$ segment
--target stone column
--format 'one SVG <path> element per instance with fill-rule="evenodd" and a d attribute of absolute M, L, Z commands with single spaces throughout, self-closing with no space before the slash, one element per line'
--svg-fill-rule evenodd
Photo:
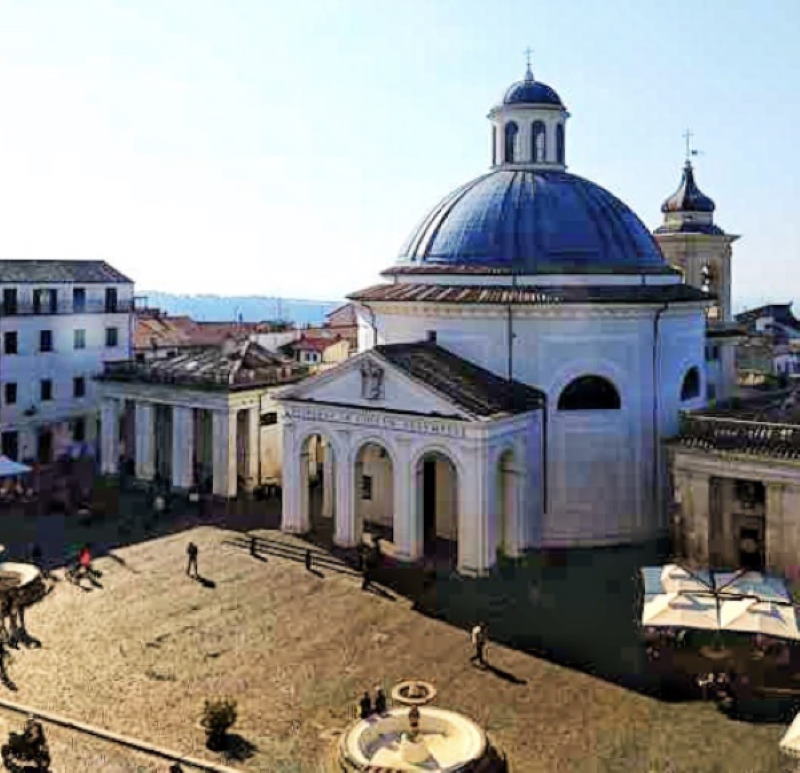
<path fill-rule="evenodd" d="M 101 405 L 101 470 L 103 474 L 114 474 L 118 472 L 119 449 L 119 401 L 113 398 L 103 398 Z"/>
<path fill-rule="evenodd" d="M 422 511 L 417 506 L 419 477 L 413 469 L 408 438 L 397 438 L 397 456 L 393 469 L 393 495 L 394 499 L 393 532 L 396 558 L 401 561 L 413 562 L 419 560 L 423 554 L 422 523 Z"/>
<path fill-rule="evenodd" d="M 337 461 L 335 465 L 336 473 L 335 491 L 336 496 L 334 532 L 334 543 L 342 547 L 354 547 L 362 538 L 356 520 L 356 510 L 355 471 L 350 459 L 349 434 L 345 432 L 338 432 L 340 439 Z"/>
<path fill-rule="evenodd" d="M 237 477 L 236 412 L 229 409 L 217 409 L 212 412 L 213 462 L 213 495 L 229 498 L 237 495 Z"/>
<path fill-rule="evenodd" d="M 684 510 L 684 514 L 688 509 L 688 523 L 686 523 L 686 540 L 688 555 L 687 557 L 702 564 L 708 564 L 709 530 L 709 476 L 705 474 L 690 474 L 687 499 L 688 507 Z"/>
<path fill-rule="evenodd" d="M 281 530 L 288 533 L 305 533 L 309 530 L 308 510 L 303 508 L 301 497 L 307 497 L 307 486 L 302 483 L 300 450 L 297 446 L 295 438 L 296 427 L 293 422 L 284 419 L 282 445 L 283 449 L 282 472 L 282 511 Z"/>
<path fill-rule="evenodd" d="M 247 491 L 252 491 L 262 482 L 259 480 L 260 456 L 260 410 L 259 406 L 253 406 L 247 410 L 247 426 L 245 483 Z"/>
<path fill-rule="evenodd" d="M 791 564 L 800 563 L 800 560 L 791 560 L 791 554 L 787 549 L 792 547 L 787 544 L 787 536 L 784 531 L 784 494 L 785 484 L 778 482 L 765 482 L 766 491 L 765 526 L 765 569 L 770 572 L 783 573 Z"/>
<path fill-rule="evenodd" d="M 321 513 L 323 517 L 330 518 L 333 516 L 334 506 L 334 477 L 335 471 L 333 455 L 333 448 L 329 441 L 325 441 L 323 464 L 323 496 Z"/>
<path fill-rule="evenodd" d="M 172 406 L 172 487 L 187 489 L 193 485 L 194 434 L 194 417 L 192 408 L 183 406 Z"/>
<path fill-rule="evenodd" d="M 152 480 L 155 474 L 154 463 L 155 440 L 154 435 L 154 407 L 152 403 L 136 401 L 135 406 L 135 426 L 136 442 L 135 465 L 136 477 L 143 480 Z"/>
<path fill-rule="evenodd" d="M 485 576 L 495 563 L 496 531 L 489 502 L 488 470 L 485 461 L 486 452 L 485 445 L 466 447 L 460 455 L 463 474 L 458 476 L 458 564 L 457 568 L 459 573 L 468 576 Z"/>

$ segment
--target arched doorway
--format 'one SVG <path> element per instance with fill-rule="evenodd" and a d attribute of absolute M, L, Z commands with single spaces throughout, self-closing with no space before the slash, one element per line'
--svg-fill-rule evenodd
<path fill-rule="evenodd" d="M 393 524 L 394 510 L 394 471 L 392 459 L 387 449 L 381 444 L 374 442 L 367 442 L 360 447 L 356 455 L 354 465 L 354 483 L 356 534 L 367 532 L 371 533 L 375 539 L 382 539 L 393 542 L 394 534 Z"/>
<path fill-rule="evenodd" d="M 519 518 L 521 510 L 520 498 L 521 486 L 521 473 L 517 465 L 515 454 L 512 449 L 508 449 L 500 455 L 497 466 L 497 486 L 496 491 L 497 503 L 497 547 L 505 555 L 513 557 L 519 555 Z"/>
<path fill-rule="evenodd" d="M 335 502 L 335 456 L 333 446 L 328 439 L 319 434 L 312 434 L 305 439 L 301 448 L 301 479 L 300 483 L 302 515 L 307 517 L 307 521 L 312 532 L 332 533 Z"/>
<path fill-rule="evenodd" d="M 423 552 L 426 558 L 433 559 L 437 564 L 444 563 L 455 565 L 458 559 L 458 477 L 456 467 L 449 457 L 439 451 L 431 451 L 423 455 L 418 461 L 415 472 L 417 497 L 416 502 L 417 517 L 421 523 Z"/>

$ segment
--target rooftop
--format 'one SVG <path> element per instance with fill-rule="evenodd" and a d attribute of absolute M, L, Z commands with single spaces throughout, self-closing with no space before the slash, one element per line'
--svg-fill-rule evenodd
<path fill-rule="evenodd" d="M 372 351 L 413 378 L 422 382 L 475 416 L 487 418 L 506 413 L 521 413 L 542 407 L 544 398 L 542 392 L 518 381 L 509 381 L 462 358 L 433 342 L 418 342 L 375 346 Z"/>
<path fill-rule="evenodd" d="M 12 260 L 0 259 L 0 283 L 107 283 L 133 283 L 130 279 L 103 260 Z"/>
<path fill-rule="evenodd" d="M 282 356 L 269 351 L 252 341 L 231 342 L 225 346 L 209 346 L 167 358 L 148 362 L 121 361 L 105 363 L 105 370 L 99 379 L 110 381 L 136 381 L 140 382 L 181 385 L 193 387 L 231 390 L 290 383 L 304 377 L 307 373 L 306 368 Z"/>

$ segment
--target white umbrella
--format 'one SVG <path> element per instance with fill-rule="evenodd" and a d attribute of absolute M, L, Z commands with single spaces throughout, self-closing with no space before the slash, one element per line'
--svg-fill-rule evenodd
<path fill-rule="evenodd" d="M 707 596 L 694 594 L 673 592 L 666 594 L 660 594 L 645 602 L 643 609 L 642 620 L 642 626 L 675 627 L 688 627 L 718 630 L 717 607 L 713 596 Z"/>
<path fill-rule="evenodd" d="M 682 567 L 676 564 L 667 564 L 662 569 L 660 578 L 662 586 L 667 593 L 682 591 L 708 591 L 711 587 L 710 582 L 706 581 L 701 573 L 691 573 Z"/>
<path fill-rule="evenodd" d="M 0 478 L 7 477 L 13 477 L 30 472 L 32 468 L 26 465 L 17 462 L 10 459 L 6 456 L 0 454 Z"/>
<path fill-rule="evenodd" d="M 779 743 L 779 747 L 783 752 L 795 757 L 800 757 L 800 713 L 798 713 L 790 726 Z"/>
<path fill-rule="evenodd" d="M 794 606 L 748 598 L 733 600 L 722 600 L 720 604 L 720 629 L 755 633 L 787 639 L 800 640 Z"/>

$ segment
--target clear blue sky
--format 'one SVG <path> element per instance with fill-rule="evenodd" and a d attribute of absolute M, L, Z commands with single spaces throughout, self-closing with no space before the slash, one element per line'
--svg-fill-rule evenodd
<path fill-rule="evenodd" d="M 717 203 L 717 223 L 743 238 L 735 244 L 734 302 L 800 299 L 800 45 L 800 2 L 695 2 L 486 0 L 176 1 L 0 0 L 0 255 L 7 257 L 105 257 L 146 288 L 193 293 L 260 294 L 332 299 L 377 280 L 377 272 L 392 262 L 406 234 L 442 195 L 488 168 L 489 156 L 487 110 L 524 70 L 523 48 L 533 46 L 533 74 L 557 89 L 569 108 L 567 159 L 570 170 L 602 184 L 630 205 L 651 228 L 660 222 L 659 204 L 677 186 L 683 157 L 682 131 L 689 125 L 703 154 L 696 161 L 698 183 Z"/>

